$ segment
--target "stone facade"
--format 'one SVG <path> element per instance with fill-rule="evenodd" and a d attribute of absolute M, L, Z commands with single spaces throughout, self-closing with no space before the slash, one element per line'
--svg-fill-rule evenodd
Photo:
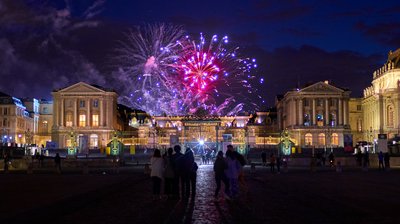
<path fill-rule="evenodd" d="M 380 68 L 373 73 L 372 85 L 364 89 L 364 95 L 362 100 L 363 120 L 364 124 L 363 128 L 364 138 L 370 141 L 376 140 L 379 133 L 386 134 L 389 139 L 399 133 L 400 125 L 400 52 L 400 48 L 394 52 L 389 53 L 387 62 Z"/>
<path fill-rule="evenodd" d="M 115 130 L 122 130 L 117 121 L 117 93 L 111 90 L 108 90 L 101 87 L 87 84 L 82 81 L 68 87 L 58 90 L 52 92 L 53 98 L 53 112 L 52 141 L 56 142 L 59 148 L 65 148 L 72 144 L 71 136 L 75 136 L 76 143 L 79 147 L 80 153 L 89 153 L 89 149 L 97 149 L 104 148 L 106 144 L 110 141 Z"/>
<path fill-rule="evenodd" d="M 324 82 L 318 82 L 301 89 L 296 89 L 288 92 L 282 97 L 277 99 L 276 105 L 277 109 L 279 129 L 281 130 L 288 129 L 291 139 L 296 145 L 303 147 L 315 147 L 319 148 L 324 147 L 344 147 L 349 138 L 351 143 L 351 134 L 349 122 L 349 99 L 350 91 L 333 86 L 326 81 Z"/>

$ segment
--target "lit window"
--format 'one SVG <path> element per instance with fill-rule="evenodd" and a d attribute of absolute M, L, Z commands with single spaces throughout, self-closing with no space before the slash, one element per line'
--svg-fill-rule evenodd
<path fill-rule="evenodd" d="M 99 115 L 95 114 L 97 115 L 92 115 L 92 126 L 96 127 L 99 126 Z"/>
<path fill-rule="evenodd" d="M 312 134 L 311 133 L 307 133 L 305 136 L 305 144 L 308 145 L 312 145 L 313 144 L 312 141 Z"/>
<path fill-rule="evenodd" d="M 66 126 L 68 127 L 72 127 L 73 124 L 72 113 L 67 113 L 66 116 Z"/>
<path fill-rule="evenodd" d="M 79 126 L 81 127 L 85 127 L 86 125 L 86 115 L 82 114 L 80 115 L 79 116 Z"/>
<path fill-rule="evenodd" d="M 332 133 L 331 140 L 331 144 L 334 145 L 339 145 L 339 138 L 337 133 Z"/>
<path fill-rule="evenodd" d="M 98 147 L 98 135 L 95 134 L 91 134 L 90 137 L 90 148 L 94 148 Z"/>
<path fill-rule="evenodd" d="M 316 117 L 317 122 L 317 126 L 323 126 L 324 124 L 324 120 L 323 115 L 319 114 L 317 114 Z"/>
<path fill-rule="evenodd" d="M 394 112 L 392 104 L 391 106 L 390 104 L 387 108 L 387 126 L 393 127 L 394 123 Z"/>
<path fill-rule="evenodd" d="M 318 144 L 321 145 L 325 145 L 325 134 L 324 133 L 320 133 L 319 135 L 318 133 Z"/>

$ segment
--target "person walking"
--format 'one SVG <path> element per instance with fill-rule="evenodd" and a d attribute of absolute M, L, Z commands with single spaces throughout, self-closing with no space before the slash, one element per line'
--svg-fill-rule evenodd
<path fill-rule="evenodd" d="M 379 171 L 383 171 L 384 169 L 384 156 L 382 151 L 380 151 L 378 155 L 379 169 Z"/>
<path fill-rule="evenodd" d="M 217 186 L 215 190 L 214 199 L 217 200 L 218 200 L 218 195 L 221 188 L 221 182 L 223 182 L 225 186 L 225 194 L 228 195 L 229 193 L 229 184 L 226 177 L 225 173 L 225 169 L 227 169 L 227 165 L 226 162 L 223 157 L 223 152 L 221 151 L 220 150 L 217 154 L 216 159 L 214 163 L 213 169 L 214 171 L 216 184 Z"/>
<path fill-rule="evenodd" d="M 165 177 L 164 192 L 165 194 L 168 198 L 169 199 L 173 198 L 173 190 L 175 174 L 173 164 L 172 157 L 173 153 L 173 149 L 172 148 L 168 148 L 167 151 L 167 155 L 164 159 L 165 163 L 165 168 L 164 179 Z"/>
<path fill-rule="evenodd" d="M 54 158 L 55 165 L 57 173 L 61 173 L 61 158 L 59 154 L 60 153 L 56 153 L 56 156 Z"/>
<path fill-rule="evenodd" d="M 238 176 L 238 180 L 240 191 L 246 194 L 248 190 L 246 181 L 245 180 L 244 171 L 244 167 L 246 164 L 246 160 L 244 156 L 238 152 L 236 151 L 233 152 L 236 158 L 240 164 L 240 167 Z"/>
<path fill-rule="evenodd" d="M 156 200 L 161 199 L 161 186 L 164 170 L 164 161 L 162 157 L 161 158 L 161 153 L 159 149 L 155 149 L 153 155 L 150 160 L 151 168 L 151 174 L 150 174 L 153 184 L 153 200 Z"/>

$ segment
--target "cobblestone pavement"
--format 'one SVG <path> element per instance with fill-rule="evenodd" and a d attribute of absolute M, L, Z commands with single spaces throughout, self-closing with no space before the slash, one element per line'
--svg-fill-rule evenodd
<path fill-rule="evenodd" d="M 118 174 L 91 171 L 89 175 L 75 172 L 58 175 L 53 172 L 47 173 L 43 171 L 38 174 L 13 173 L 0 175 L 0 211 L 1 223 L 106 223 L 247 223 L 387 223 L 399 223 L 400 217 L 399 209 L 400 193 L 400 169 L 383 172 L 372 169 L 366 172 L 359 169 L 345 169 L 340 174 L 329 168 L 322 169 L 312 172 L 305 167 L 290 168 L 288 173 L 274 174 L 265 167 L 257 167 L 255 172 L 245 169 L 248 191 L 232 202 L 222 199 L 214 202 L 213 195 L 215 187 L 212 165 L 200 165 L 198 172 L 197 187 L 197 196 L 192 200 L 161 200 L 153 201 L 151 195 L 151 182 L 149 176 L 143 173 L 143 167 L 126 167 Z"/>

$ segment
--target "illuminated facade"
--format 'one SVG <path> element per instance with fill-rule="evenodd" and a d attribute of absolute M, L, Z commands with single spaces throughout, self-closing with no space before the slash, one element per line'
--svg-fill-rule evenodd
<path fill-rule="evenodd" d="M 35 134 L 35 120 L 38 116 L 30 114 L 30 113 L 22 100 L 0 92 L 0 131 L 1 137 L 0 142 L 4 144 L 5 143 L 13 143 L 20 144 L 31 143 L 35 143 L 31 137 Z M 37 100 L 31 101 L 37 103 Z"/>
<path fill-rule="evenodd" d="M 286 129 L 289 131 L 291 140 L 297 145 L 304 147 L 328 148 L 343 147 L 348 143 L 351 144 L 351 132 L 349 122 L 349 99 L 350 91 L 333 86 L 326 81 L 324 82 L 318 82 L 301 89 L 297 89 L 287 92 L 283 97 L 278 97 L 276 102 L 279 127 L 280 131 Z"/>
<path fill-rule="evenodd" d="M 89 153 L 91 149 L 102 149 L 109 142 L 115 130 L 122 130 L 117 120 L 117 95 L 114 91 L 105 89 L 101 87 L 87 84 L 82 81 L 68 87 L 58 90 L 52 92 L 53 98 L 53 123 L 51 133 L 52 137 L 52 141 L 56 142 L 59 148 L 66 148 L 72 144 L 70 136 L 76 136 L 76 142 L 80 153 Z"/>
<path fill-rule="evenodd" d="M 373 73 L 372 85 L 364 89 L 364 94 L 362 102 L 363 118 L 364 124 L 363 128 L 364 138 L 365 139 L 371 142 L 377 138 L 378 134 L 387 134 L 389 139 L 399 134 L 400 124 L 400 49 L 398 49 L 394 52 L 389 53 L 387 62 L 380 68 Z"/>

